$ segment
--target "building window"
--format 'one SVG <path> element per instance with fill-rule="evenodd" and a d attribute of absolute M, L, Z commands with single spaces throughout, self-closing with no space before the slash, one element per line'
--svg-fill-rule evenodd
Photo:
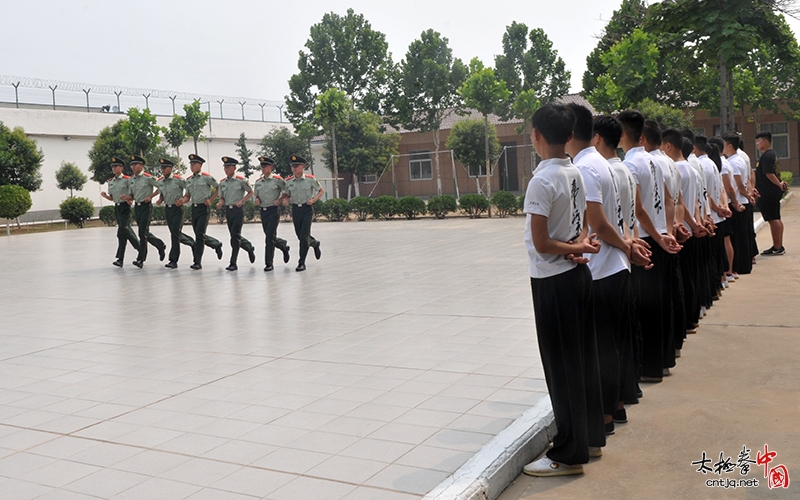
<path fill-rule="evenodd" d="M 486 177 L 486 167 L 485 163 L 481 163 L 479 167 L 470 166 L 468 169 L 469 177 Z"/>
<path fill-rule="evenodd" d="M 377 175 L 375 174 L 360 174 L 359 177 L 359 183 L 376 183 L 377 181 Z"/>
<path fill-rule="evenodd" d="M 410 154 L 409 160 L 410 180 L 425 180 L 432 179 L 432 167 L 430 151 L 426 150 L 427 151 L 412 151 Z"/>
<path fill-rule="evenodd" d="M 789 142 L 789 131 L 788 122 L 776 122 L 774 123 L 765 123 L 761 124 L 761 131 L 769 131 L 772 135 L 772 147 L 775 152 L 777 157 L 781 159 L 787 159 L 790 157 Z"/>

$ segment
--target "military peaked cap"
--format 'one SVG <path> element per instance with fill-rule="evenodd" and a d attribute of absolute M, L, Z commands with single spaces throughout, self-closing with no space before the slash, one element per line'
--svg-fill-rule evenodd
<path fill-rule="evenodd" d="M 111 160 L 111 165 L 112 167 L 117 166 L 125 166 L 125 164 L 123 160 L 117 157 L 112 157 Z"/>
<path fill-rule="evenodd" d="M 293 166 L 302 164 L 306 164 L 306 160 L 300 156 L 296 155 L 292 155 L 290 158 L 290 164 Z"/>
<path fill-rule="evenodd" d="M 224 165 L 225 166 L 232 165 L 236 165 L 240 162 L 234 158 L 233 158 L 225 156 L 221 158 Z"/>
<path fill-rule="evenodd" d="M 161 158 L 159 161 L 161 168 L 173 167 L 174 163 L 170 160 L 169 159 Z"/>
<path fill-rule="evenodd" d="M 205 163 L 206 160 L 198 155 L 194 154 L 190 154 L 188 157 L 191 164 L 192 163 L 196 162 L 201 163 Z"/>
<path fill-rule="evenodd" d="M 145 160 L 140 156 L 136 155 L 131 155 L 131 164 L 139 163 L 144 165 L 145 164 Z"/>
<path fill-rule="evenodd" d="M 274 164 L 274 160 L 268 157 L 263 157 L 263 156 L 258 158 L 261 166 L 273 166 Z"/>

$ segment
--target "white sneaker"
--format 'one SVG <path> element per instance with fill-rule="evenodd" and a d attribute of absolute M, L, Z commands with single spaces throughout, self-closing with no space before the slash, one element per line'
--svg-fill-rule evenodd
<path fill-rule="evenodd" d="M 722 288 L 725 289 L 729 288 L 729 283 L 726 279 L 725 281 L 721 282 Z"/>
<path fill-rule="evenodd" d="M 583 474 L 583 468 L 581 464 L 569 465 L 551 460 L 546 455 L 527 465 L 523 469 L 523 473 L 533 476 L 541 477 L 575 475 Z"/>
<path fill-rule="evenodd" d="M 602 457 L 603 453 L 601 447 L 589 447 L 588 450 L 590 459 L 591 458 L 597 458 Z"/>
<path fill-rule="evenodd" d="M 681 349 L 675 349 L 675 356 L 676 358 L 680 358 L 681 356 Z"/>
<path fill-rule="evenodd" d="M 734 272 L 732 275 L 733 279 L 736 280 L 740 278 L 739 274 Z"/>
<path fill-rule="evenodd" d="M 705 317 L 707 311 L 705 307 L 706 306 L 701 306 L 700 315 L 701 319 L 703 317 Z"/>

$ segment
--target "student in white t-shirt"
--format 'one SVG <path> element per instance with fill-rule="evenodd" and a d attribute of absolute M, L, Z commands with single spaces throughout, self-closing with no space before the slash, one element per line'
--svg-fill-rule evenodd
<path fill-rule="evenodd" d="M 668 255 L 677 253 L 681 247 L 667 229 L 666 204 L 671 204 L 671 199 L 665 201 L 663 173 L 650 154 L 646 152 L 640 142 L 644 126 L 644 118 L 640 112 L 628 110 L 619 114 L 617 118 L 621 124 L 623 131 L 619 144 L 625 153 L 624 164 L 630 171 L 637 185 L 636 214 L 640 236 L 650 245 L 652 253 L 651 259 L 654 265 L 652 271 L 636 267 L 632 269 L 633 287 L 641 355 L 638 368 L 639 382 L 657 383 L 661 381 L 670 358 L 674 358 L 675 352 L 664 352 L 664 344 L 672 334 L 665 312 L 670 297 L 667 279 L 669 274 Z"/>
<path fill-rule="evenodd" d="M 584 254 L 597 254 L 601 246 L 588 231 L 585 215 L 586 193 L 581 174 L 566 156 L 565 145 L 572 135 L 575 119 L 573 112 L 561 105 L 547 104 L 539 108 L 532 117 L 532 144 L 542 160 L 536 168 L 528 185 L 524 202 L 526 216 L 525 241 L 527 249 L 537 336 L 544 373 L 555 417 L 556 431 L 551 449 L 543 457 L 523 467 L 526 474 L 537 476 L 551 476 L 581 474 L 590 456 L 601 456 L 605 441 L 598 361 L 591 309 L 591 274 Z"/>
<path fill-rule="evenodd" d="M 734 177 L 734 168 L 725 155 L 725 143 L 721 137 L 714 137 L 709 140 L 709 144 L 713 144 L 720 153 L 721 167 L 721 175 L 723 187 L 723 194 L 726 200 L 721 203 L 725 204 L 727 202 L 726 206 L 731 214 L 722 224 L 723 228 L 720 232 L 724 239 L 724 243 L 727 265 L 724 276 L 722 278 L 722 283 L 724 288 L 729 287 L 729 283 L 734 282 L 733 273 L 734 257 L 733 235 L 737 219 L 745 218 L 745 208 L 739 201 L 737 188 Z"/>
<path fill-rule="evenodd" d="M 714 286 L 712 294 L 712 301 L 720 297 L 722 287 L 722 277 L 725 273 L 727 261 L 724 244 L 724 237 L 728 229 L 723 223 L 726 219 L 732 215 L 726 205 L 722 203 L 723 195 L 723 188 L 721 176 L 722 165 L 719 153 L 715 146 L 709 144 L 706 136 L 699 135 L 695 136 L 695 146 L 699 152 L 698 158 L 702 164 L 708 188 L 708 201 L 712 211 L 711 217 L 717 229 L 711 239 L 711 250 L 710 255 L 712 279 Z"/>
<path fill-rule="evenodd" d="M 752 260 L 753 256 L 750 242 L 752 229 L 752 223 L 748 229 L 748 222 L 752 216 L 752 205 L 754 201 L 751 191 L 748 187 L 749 179 L 749 167 L 738 151 L 739 137 L 737 133 L 726 133 L 722 138 L 724 142 L 723 153 L 727 158 L 733 171 L 733 183 L 737 205 L 741 206 L 743 211 L 733 210 L 731 242 L 733 249 L 733 260 L 730 271 L 733 278 L 738 278 L 739 274 L 749 274 L 752 270 Z"/>
<path fill-rule="evenodd" d="M 752 167 L 751 159 L 744 149 L 745 143 L 744 139 L 741 135 L 738 152 L 746 165 L 747 178 L 750 180 L 746 183 L 747 189 L 751 196 L 749 207 L 746 211 L 749 217 L 748 224 L 748 229 L 750 236 L 750 252 L 753 257 L 752 262 L 754 265 L 756 262 L 755 256 L 759 255 L 759 251 L 756 240 L 756 236 L 754 228 L 754 217 L 755 199 L 759 196 L 755 186 L 756 182 L 755 177 L 755 171 Z M 743 171 L 742 176 L 746 175 Z"/>

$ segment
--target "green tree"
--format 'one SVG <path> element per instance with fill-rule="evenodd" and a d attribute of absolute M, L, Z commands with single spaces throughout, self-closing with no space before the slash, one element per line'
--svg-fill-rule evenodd
<path fill-rule="evenodd" d="M 245 134 L 241 133 L 236 143 L 237 151 L 241 161 L 238 171 L 243 173 L 244 177 L 249 178 L 257 168 L 251 163 L 251 158 L 255 152 L 247 147 L 246 138 Z"/>
<path fill-rule="evenodd" d="M 351 98 L 357 108 L 377 112 L 381 111 L 392 69 L 391 56 L 388 52 L 388 44 L 383 33 L 373 30 L 371 24 L 360 14 L 356 14 L 349 8 L 345 17 L 332 12 L 325 14 L 320 22 L 312 26 L 305 46 L 307 50 L 299 52 L 298 67 L 299 72 L 289 79 L 290 95 L 286 97 L 288 118 L 296 128 L 313 118 L 319 95 L 332 88 L 340 89 Z"/>
<path fill-rule="evenodd" d="M 339 198 L 339 177 L 336 132 L 337 124 L 341 122 L 347 114 L 352 108 L 352 102 L 347 98 L 345 93 L 336 88 L 330 88 L 318 97 L 318 102 L 314 114 L 315 121 L 327 131 L 328 133 L 332 147 L 332 158 L 334 193 L 334 198 Z"/>
<path fill-rule="evenodd" d="M 28 137 L 20 126 L 10 129 L 0 122 L 0 186 L 11 184 L 20 186 L 29 191 L 37 191 L 42 184 L 41 167 L 44 157 L 41 149 L 37 147 L 37 143 Z"/>
<path fill-rule="evenodd" d="M 286 127 L 281 127 L 271 130 L 261 141 L 261 155 L 270 157 L 275 161 L 274 170 L 285 178 L 291 175 L 290 160 L 291 155 L 299 155 L 305 157 L 310 161 L 309 148 L 305 139 L 293 133 Z"/>
<path fill-rule="evenodd" d="M 662 128 L 675 128 L 679 130 L 692 127 L 693 117 L 693 113 L 685 113 L 682 109 L 678 109 L 646 98 L 635 107 L 643 114 L 646 119 L 654 120 L 660 124 Z"/>
<path fill-rule="evenodd" d="M 439 131 L 443 120 L 453 113 L 460 111 L 462 102 L 458 90 L 466 78 L 467 68 L 461 60 L 453 57 L 447 38 L 443 37 L 436 31 L 429 29 L 421 34 L 420 38 L 410 44 L 404 59 L 400 62 L 396 78 L 398 82 L 392 97 L 394 112 L 393 123 L 401 125 L 407 130 L 432 131 L 435 150 L 434 161 L 438 194 L 442 194 L 441 178 L 439 157 L 440 143 Z"/>
<path fill-rule="evenodd" d="M 351 109 L 336 126 L 336 141 L 339 171 L 350 174 L 350 182 L 355 191 L 355 196 L 360 196 L 360 190 L 358 180 L 359 176 L 366 174 L 378 174 L 383 170 L 393 155 L 397 155 L 400 138 L 399 134 L 384 133 L 382 120 L 379 116 L 370 112 Z M 333 168 L 333 137 L 329 136 L 325 147 L 324 158 L 328 167 Z"/>
<path fill-rule="evenodd" d="M 198 155 L 198 141 L 206 140 L 202 133 L 210 118 L 210 112 L 204 111 L 200 109 L 201 104 L 199 100 L 196 100 L 191 103 L 183 106 L 184 111 L 183 124 L 185 133 L 188 137 L 192 137 L 194 146 L 194 153 Z"/>
<path fill-rule="evenodd" d="M 62 190 L 70 190 L 70 197 L 73 197 L 73 190 L 77 191 L 81 191 L 88 179 L 74 163 L 62 161 L 61 166 L 55 173 L 58 188 Z"/>
<path fill-rule="evenodd" d="M 323 133 L 315 123 L 311 122 L 307 122 L 295 127 L 296 129 L 297 136 L 306 143 L 305 152 L 312 174 L 314 173 L 314 159 L 310 152 L 311 150 L 311 140 Z M 300 151 L 303 149 L 295 149 L 295 151 Z"/>
<path fill-rule="evenodd" d="M 122 137 L 128 149 L 131 153 L 137 154 L 143 157 L 149 152 L 159 145 L 161 128 L 156 124 L 156 116 L 151 113 L 149 109 L 141 111 L 135 107 L 128 110 L 128 119 L 123 121 L 122 126 Z"/>
<path fill-rule="evenodd" d="M 110 127 L 106 127 L 101 130 L 88 153 L 88 156 L 91 162 L 88 169 L 92 180 L 100 184 L 104 183 L 113 176 L 112 170 L 110 166 L 111 158 L 116 157 L 126 159 L 127 165 L 130 153 L 126 144 L 122 136 L 122 125 L 125 120 L 121 120 Z M 126 165 L 124 172 L 127 176 L 132 174 L 130 167 Z"/>
<path fill-rule="evenodd" d="M 643 0 L 623 0 L 619 9 L 614 11 L 599 40 L 597 45 L 586 59 L 587 69 L 583 76 L 583 95 L 588 96 L 594 91 L 598 84 L 597 79 L 606 72 L 606 68 L 601 59 L 602 55 L 609 51 L 613 45 L 630 35 L 635 28 L 640 28 L 644 23 L 647 12 L 647 7 Z"/>
<path fill-rule="evenodd" d="M 59 205 L 60 214 L 63 219 L 73 224 L 79 228 L 83 228 L 85 225 L 85 221 L 91 218 L 94 214 L 94 207 L 89 199 L 81 197 L 69 197 Z"/>
<path fill-rule="evenodd" d="M 27 212 L 31 208 L 32 204 L 31 196 L 27 189 L 21 186 L 12 184 L 0 185 L 0 218 L 10 219 L 16 219 Z M 10 226 L 8 222 L 6 225 L 7 235 L 10 235 Z"/>
<path fill-rule="evenodd" d="M 466 119 L 455 123 L 451 129 L 447 142 L 446 147 L 453 150 L 456 157 L 468 170 L 470 175 L 476 177 L 476 186 L 479 186 L 478 179 L 482 172 L 482 168 L 485 164 L 485 150 L 484 121 L 479 119 Z M 493 124 L 489 124 L 489 147 L 492 163 L 498 159 L 502 148 L 497 138 L 496 128 Z"/>
<path fill-rule="evenodd" d="M 498 114 L 508 100 L 510 94 L 504 81 L 497 79 L 493 69 L 485 67 L 476 57 L 470 63 L 470 75 L 459 90 L 459 94 L 463 97 L 465 104 L 481 113 L 483 117 L 484 129 L 484 146 L 487 181 L 487 196 L 491 199 L 491 187 L 492 171 L 491 166 L 493 162 L 494 151 L 490 145 L 489 124 L 488 118 L 489 114 Z M 491 218 L 491 206 L 488 214 Z M 495 142 L 497 140 L 495 130 Z"/>
<path fill-rule="evenodd" d="M 168 126 L 161 129 L 165 140 L 175 150 L 178 157 L 180 158 L 180 147 L 186 140 L 188 135 L 186 131 L 186 126 L 184 118 L 176 114 L 170 122 Z"/>

